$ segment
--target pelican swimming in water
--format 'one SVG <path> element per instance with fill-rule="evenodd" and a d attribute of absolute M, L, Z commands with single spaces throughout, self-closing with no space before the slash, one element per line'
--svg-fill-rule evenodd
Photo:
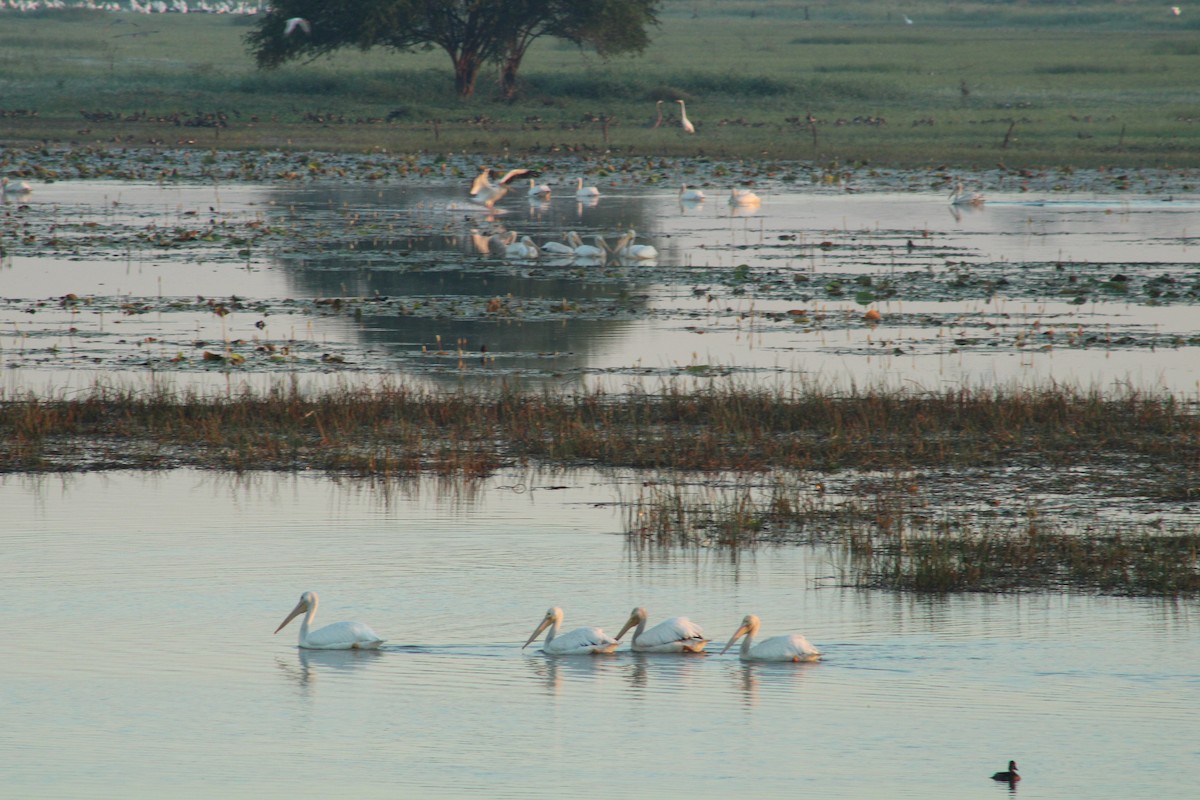
<path fill-rule="evenodd" d="M 506 244 L 505 257 L 512 259 L 526 259 L 537 258 L 539 254 L 539 249 L 529 236 L 524 236 L 518 241 L 515 240 L 516 234 L 514 232 L 510 234 L 514 240 Z"/>
<path fill-rule="evenodd" d="M 679 99 L 675 101 L 681 106 L 681 126 L 686 133 L 690 134 L 694 134 L 696 131 L 694 124 L 687 118 L 684 100 Z"/>
<path fill-rule="evenodd" d="M 6 200 L 8 195 L 22 197 L 31 193 L 33 190 L 29 183 L 25 181 L 21 181 L 15 184 L 10 183 L 9 178 L 5 177 L 0 180 L 0 201 Z"/>
<path fill-rule="evenodd" d="M 526 647 L 548 628 L 543 648 L 544 653 L 551 655 L 579 655 L 612 653 L 620 643 L 606 634 L 600 628 L 588 627 L 581 627 L 560 635 L 559 631 L 563 618 L 563 610 L 558 607 L 551 607 L 522 648 Z"/>
<path fill-rule="evenodd" d="M 687 184 L 682 184 L 679 194 L 679 200 L 684 203 L 698 203 L 705 201 L 705 194 L 702 190 L 696 189 L 689 189 Z"/>
<path fill-rule="evenodd" d="M 761 198 L 751 190 L 745 189 L 732 188 L 729 200 L 730 205 L 745 206 L 756 206 L 761 205 Z"/>
<path fill-rule="evenodd" d="M 611 251 L 620 258 L 635 260 L 651 260 L 657 258 L 659 254 L 656 248 L 651 245 L 640 245 L 635 243 L 637 232 L 631 228 L 618 242 Z"/>
<path fill-rule="evenodd" d="M 757 644 L 752 642 L 760 627 L 760 619 L 752 614 L 745 616 L 739 627 L 720 653 L 725 654 L 741 636 L 745 635 L 740 651 L 740 659 L 744 661 L 760 661 L 775 662 L 790 661 L 795 662 L 820 660 L 821 652 L 799 634 L 782 635 L 768 638 Z"/>
<path fill-rule="evenodd" d="M 577 184 L 576 199 L 585 199 L 600 197 L 600 192 L 598 188 L 594 186 L 584 186 L 584 179 L 581 177 L 577 179 Z"/>
<path fill-rule="evenodd" d="M 659 653 L 702 652 L 710 640 L 704 637 L 702 629 L 685 617 L 675 617 L 660 623 L 649 630 L 645 630 L 648 615 L 645 607 L 638 607 L 633 609 L 628 619 L 615 638 L 619 641 L 630 628 L 636 626 L 631 645 L 633 651 Z"/>
<path fill-rule="evenodd" d="M 492 171 L 491 167 L 485 167 L 472 183 L 470 194 L 474 202 L 481 204 L 490 208 L 504 196 L 509 190 L 508 184 L 516 178 L 530 174 L 531 170 L 521 168 L 509 170 L 496 184 L 491 183 L 490 178 Z"/>
<path fill-rule="evenodd" d="M 549 199 L 551 195 L 551 189 L 546 183 L 538 184 L 535 179 L 531 177 L 528 195 L 531 201 L 537 201 Z"/>
<path fill-rule="evenodd" d="M 292 611 L 277 628 L 275 633 L 279 633 L 293 618 L 307 611 L 300 628 L 298 645 L 300 648 L 333 650 L 354 649 L 377 649 L 385 641 L 368 626 L 362 622 L 345 621 L 334 623 L 311 632 L 310 626 L 315 617 L 318 606 L 318 596 L 316 592 L 306 591 Z"/>
<path fill-rule="evenodd" d="M 558 241 L 551 240 L 541 246 L 541 252 L 557 255 L 575 255 L 575 246 Z M 563 241 L 570 242 L 572 236 L 578 236 L 573 229 L 570 233 L 563 234 Z"/>
<path fill-rule="evenodd" d="M 588 260 L 606 260 L 612 251 L 600 234 L 593 237 L 595 245 L 585 244 L 580 236 L 572 230 L 568 235 L 570 243 L 574 245 L 574 258 Z"/>
<path fill-rule="evenodd" d="M 950 204 L 953 206 L 983 206 L 985 199 L 981 193 L 965 190 L 964 186 L 962 182 L 958 182 L 950 195 Z"/>

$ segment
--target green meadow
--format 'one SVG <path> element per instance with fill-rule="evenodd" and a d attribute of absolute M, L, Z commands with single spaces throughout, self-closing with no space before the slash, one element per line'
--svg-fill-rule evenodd
<path fill-rule="evenodd" d="M 1200 15 L 1172 16 L 1169 6 L 1149 3 L 845 2 L 671 2 L 664 2 L 660 25 L 646 53 L 607 61 L 558 41 L 539 40 L 525 60 L 520 98 L 510 103 L 499 100 L 494 72 L 485 72 L 472 99 L 457 99 L 448 57 L 440 51 L 405 53 L 347 50 L 327 58 L 260 72 L 242 43 L 252 20 L 211 15 L 141 15 L 78 11 L 0 14 L 0 143 L 163 144 L 231 148 L 292 147 L 347 151 L 570 152 L 727 158 L 761 157 L 879 164 L 1195 166 L 1200 158 Z M 699 131 L 688 137 L 676 124 L 680 98 Z M 659 99 L 671 115 L 663 128 L 648 128 Z"/>

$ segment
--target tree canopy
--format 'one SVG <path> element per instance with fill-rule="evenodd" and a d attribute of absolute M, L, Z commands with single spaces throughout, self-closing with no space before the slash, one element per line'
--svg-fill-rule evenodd
<path fill-rule="evenodd" d="M 648 26 L 657 24 L 658 0 L 273 0 L 270 11 L 260 17 L 245 41 L 260 67 L 271 68 L 297 58 L 321 56 L 349 46 L 367 50 L 378 46 L 400 52 L 439 47 L 450 56 L 454 67 L 456 92 L 462 97 L 472 96 L 481 66 L 490 61 L 501 65 L 501 90 L 506 97 L 515 94 L 517 72 L 528 48 L 538 37 L 551 36 L 593 48 L 603 56 L 642 51 L 649 43 Z M 291 19 L 303 19 L 307 24 L 287 25 Z"/>

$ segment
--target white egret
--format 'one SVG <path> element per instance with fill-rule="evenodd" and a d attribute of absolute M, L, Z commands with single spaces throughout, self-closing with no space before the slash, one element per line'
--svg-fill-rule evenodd
<path fill-rule="evenodd" d="M 760 627 L 760 619 L 751 613 L 745 617 L 739 627 L 720 653 L 725 654 L 741 636 L 746 635 L 740 650 L 740 659 L 744 661 L 759 661 L 776 662 L 787 661 L 798 662 L 819 660 L 822 653 L 801 635 L 795 634 L 770 637 L 757 644 L 752 642 Z"/>
<path fill-rule="evenodd" d="M 315 617 L 318 606 L 318 596 L 316 592 L 308 591 L 301 595 L 299 602 L 292 611 L 276 629 L 276 634 L 298 615 L 307 612 L 300 627 L 298 647 L 309 649 L 376 649 L 385 641 L 368 626 L 362 622 L 345 621 L 334 623 L 311 632 L 310 625 Z"/>
<path fill-rule="evenodd" d="M 965 190 L 963 183 L 958 182 L 950 195 L 950 204 L 954 206 L 983 206 L 985 199 L 981 193 Z"/>
<path fill-rule="evenodd" d="M 300 30 L 306 35 L 311 33 L 311 23 L 306 19 L 299 17 L 294 17 L 286 20 L 285 25 L 284 36 L 291 36 L 296 30 Z"/>
<path fill-rule="evenodd" d="M 751 190 L 745 189 L 732 188 L 729 200 L 730 205 L 747 206 L 756 206 L 761 205 L 761 198 Z"/>
<path fill-rule="evenodd" d="M 673 617 L 645 631 L 648 613 L 644 607 L 638 607 L 633 609 L 628 619 L 615 638 L 619 640 L 632 627 L 637 626 L 630 646 L 634 651 L 655 653 L 702 652 L 710 640 L 704 637 L 702 629 L 685 617 Z"/>
<path fill-rule="evenodd" d="M 548 628 L 543 648 L 544 652 L 550 655 L 575 655 L 612 653 L 620 643 L 606 634 L 600 628 L 588 627 L 578 628 L 560 635 L 559 631 L 563 618 L 563 610 L 558 607 L 550 607 L 541 622 L 522 648 L 526 647 Z"/>
<path fill-rule="evenodd" d="M 546 184 L 538 184 L 535 179 L 530 177 L 530 187 L 528 193 L 529 198 L 535 201 L 544 199 L 548 199 L 551 195 L 551 188 Z"/>
<path fill-rule="evenodd" d="M 679 99 L 675 102 L 678 102 L 681 108 L 681 126 L 686 133 L 690 134 L 694 134 L 696 131 L 695 127 L 686 115 L 686 109 L 684 101 L 685 100 Z"/>
<path fill-rule="evenodd" d="M 702 190 L 696 189 L 689 189 L 687 184 L 683 184 L 679 193 L 679 201 L 687 203 L 698 203 L 705 201 L 705 194 Z"/>
<path fill-rule="evenodd" d="M 516 178 L 529 174 L 532 170 L 519 168 L 510 170 L 495 184 L 491 183 L 490 178 L 492 171 L 491 167 L 485 167 L 472 183 L 470 194 L 474 201 L 490 208 L 504 196 L 509 190 L 508 184 Z"/>
<path fill-rule="evenodd" d="M 593 198 L 601 196 L 598 188 L 594 186 L 584 186 L 584 182 L 582 177 L 577 179 L 577 184 L 576 199 L 583 199 Z"/>

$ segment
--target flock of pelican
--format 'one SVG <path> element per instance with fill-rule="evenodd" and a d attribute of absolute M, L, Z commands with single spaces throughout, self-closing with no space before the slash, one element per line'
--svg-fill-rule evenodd
<path fill-rule="evenodd" d="M 551 606 L 521 649 L 531 644 L 545 631 L 542 651 L 549 655 L 587 655 L 612 653 L 619 647 L 621 638 L 631 629 L 635 629 L 630 646 L 635 653 L 702 653 L 709 642 L 700 626 L 685 617 L 673 617 L 646 630 L 648 615 L 644 607 L 635 607 L 614 639 L 598 627 L 581 627 L 562 633 L 563 609 Z M 317 592 L 307 591 L 302 594 L 298 603 L 278 627 L 276 634 L 301 613 L 305 615 L 300 628 L 298 644 L 300 648 L 325 650 L 378 649 L 384 640 L 365 623 L 344 621 L 310 631 L 318 606 Z M 760 619 L 752 614 L 746 616 L 720 653 L 724 654 L 741 638 L 740 659 L 744 661 L 767 662 L 811 662 L 821 659 L 821 652 L 799 634 L 781 635 L 754 642 L 760 626 Z"/>

